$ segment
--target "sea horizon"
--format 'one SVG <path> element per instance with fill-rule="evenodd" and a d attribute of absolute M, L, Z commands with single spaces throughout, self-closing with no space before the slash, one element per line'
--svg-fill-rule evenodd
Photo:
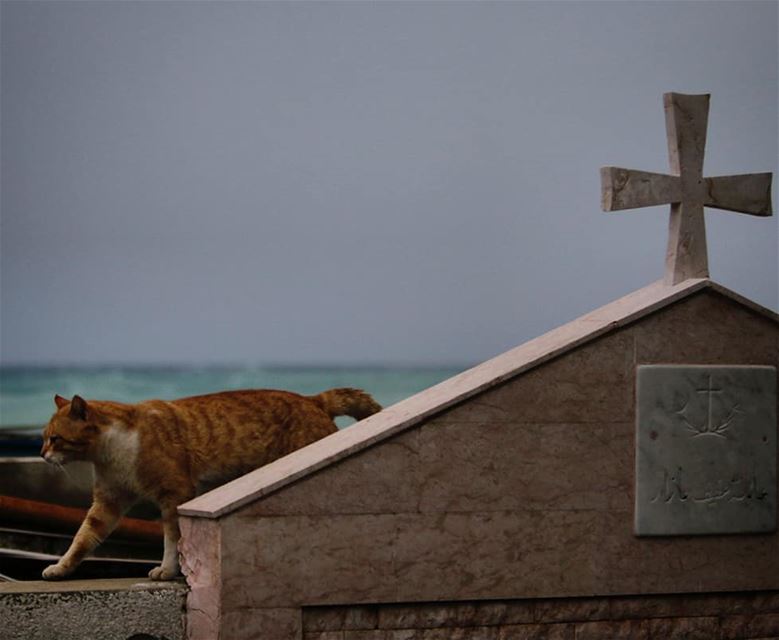
<path fill-rule="evenodd" d="M 75 364 L 53 363 L 46 364 L 13 363 L 0 365 L 0 429 L 27 429 L 43 426 L 54 411 L 53 396 L 57 394 L 67 397 L 77 394 L 89 399 L 110 400 L 132 403 L 153 399 L 172 400 L 178 398 L 235 389 L 283 389 L 307 395 L 312 395 L 333 387 L 354 387 L 364 389 L 385 407 L 396 403 L 467 369 L 472 365 L 355 364 L 317 364 L 277 363 L 252 364 L 210 363 L 206 364 L 166 363 L 143 364 L 137 363 L 79 363 Z M 349 423 L 348 419 L 338 418 L 339 427 Z"/>

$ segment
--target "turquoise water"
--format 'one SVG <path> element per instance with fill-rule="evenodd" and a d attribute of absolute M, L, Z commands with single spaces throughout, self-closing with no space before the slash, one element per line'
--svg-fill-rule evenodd
<path fill-rule="evenodd" d="M 150 399 L 171 399 L 231 389 L 260 388 L 283 389 L 305 394 L 315 394 L 330 388 L 345 386 L 361 388 L 372 394 L 379 403 L 387 407 L 462 371 L 466 367 L 456 368 L 406 369 L 354 368 L 207 367 L 203 368 L 154 367 L 58 367 L 48 368 L 0 367 L 0 428 L 44 425 L 54 411 L 53 396 L 58 394 L 68 398 L 77 393 L 88 399 L 96 399 L 135 402 Z M 343 421 L 339 418 L 339 426 L 348 423 Z"/>

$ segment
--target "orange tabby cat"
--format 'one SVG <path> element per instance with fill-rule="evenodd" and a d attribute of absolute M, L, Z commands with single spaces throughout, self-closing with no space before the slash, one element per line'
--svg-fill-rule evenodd
<path fill-rule="evenodd" d="M 164 552 L 161 566 L 152 569 L 148 576 L 156 580 L 170 579 L 179 573 L 177 549 L 179 534 L 176 507 L 195 496 L 197 483 L 218 483 L 234 478 L 291 452 L 336 431 L 333 417 L 346 414 L 360 420 L 382 409 L 367 393 L 353 389 L 334 389 L 315 396 L 303 396 L 285 391 L 259 390 L 225 392 L 170 401 L 156 400 L 134 404 L 100 401 L 86 401 L 76 394 L 71 401 L 55 396 L 57 410 L 44 430 L 43 458 L 52 464 L 62 465 L 75 460 L 85 460 L 94 463 L 95 479 L 92 504 L 70 547 L 60 560 L 43 571 L 44 579 L 57 579 L 70 575 L 86 555 L 110 534 L 125 511 L 140 498 L 150 499 L 161 508 L 164 533 Z"/>

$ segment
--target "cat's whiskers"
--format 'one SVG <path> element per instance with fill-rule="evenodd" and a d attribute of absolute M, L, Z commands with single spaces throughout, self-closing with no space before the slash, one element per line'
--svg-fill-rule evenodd
<path fill-rule="evenodd" d="M 66 467 L 63 463 L 58 463 L 59 467 L 69 480 L 73 480 L 72 476 L 71 475 Z"/>
<path fill-rule="evenodd" d="M 51 460 L 52 464 L 58 469 L 64 473 L 69 480 L 73 480 L 72 476 L 70 474 L 63 463 L 57 460 Z"/>

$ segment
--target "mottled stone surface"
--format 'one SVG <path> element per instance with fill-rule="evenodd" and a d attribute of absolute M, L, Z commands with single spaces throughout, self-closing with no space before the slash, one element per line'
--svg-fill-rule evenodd
<path fill-rule="evenodd" d="M 454 419 L 520 423 L 595 423 L 632 422 L 633 416 L 633 378 L 634 338 L 630 330 L 620 330 L 612 333 L 606 338 L 580 347 L 570 352 L 563 358 L 554 359 L 542 367 L 527 372 L 519 378 L 488 391 L 467 403 L 452 410 Z"/>
<path fill-rule="evenodd" d="M 649 638 L 662 638 L 666 640 L 710 640 L 721 636 L 721 627 L 720 620 L 716 617 L 705 617 L 669 618 L 652 619 L 648 621 Z"/>
<path fill-rule="evenodd" d="M 221 576 L 221 530 L 217 521 L 198 519 L 182 519 L 180 521 L 181 537 L 179 548 L 182 571 L 190 588 L 187 596 L 188 636 L 189 640 L 207 640 L 219 637 L 222 611 L 221 602 L 222 585 Z"/>
<path fill-rule="evenodd" d="M 604 597 L 447 603 L 387 604 L 354 607 L 344 606 L 304 608 L 302 640 L 338 640 L 379 639 L 384 640 L 479 639 L 512 640 L 529 638 L 546 639 L 595 640 L 632 639 L 659 640 L 735 640 L 779 637 L 778 610 L 779 592 L 738 594 L 711 594 L 608 598 Z"/>
<path fill-rule="evenodd" d="M 363 629 L 374 629 L 379 627 L 379 606 L 344 606 L 342 607 L 326 607 L 311 609 L 303 609 L 302 624 L 306 632 L 318 632 Z"/>
<path fill-rule="evenodd" d="M 304 516 L 250 520 L 234 519 L 224 533 L 222 605 L 225 610 L 250 607 L 277 607 L 289 602 L 325 603 L 378 601 L 457 600 L 466 592 L 478 598 L 505 597 L 515 593 L 543 595 L 596 592 L 604 588 L 603 559 L 587 557 L 619 522 L 619 516 L 600 517 L 597 512 L 561 510 L 557 511 L 347 515 L 341 516 Z M 347 558 L 359 559 L 355 564 L 343 560 Z"/>
<path fill-rule="evenodd" d="M 636 534 L 641 535 L 678 535 L 728 533 L 769 532 L 776 529 L 776 399 L 776 369 L 772 367 L 730 366 L 643 365 L 637 371 L 636 470 Z"/>
<path fill-rule="evenodd" d="M 227 610 L 254 607 L 282 607 L 285 603 L 396 602 L 423 600 L 459 600 L 466 593 L 475 598 L 506 598 L 518 593 L 525 597 L 572 596 L 589 593 L 628 593 L 699 590 L 702 584 L 720 590 L 766 589 L 777 586 L 777 561 L 768 536 L 742 537 L 715 536 L 693 539 L 638 539 L 633 536 L 631 513 L 562 510 L 558 511 L 404 514 L 264 518 L 258 521 L 233 521 L 224 540 L 222 606 Z"/>
<path fill-rule="evenodd" d="M 251 640 L 265 640 L 293 638 L 300 638 L 302 633 L 302 615 L 301 608 L 250 608 L 227 611 L 222 617 L 218 636 L 210 636 L 214 638 L 222 638 L 229 640 L 240 638 Z"/>
<path fill-rule="evenodd" d="M 723 639 L 736 638 L 762 639 L 763 638 L 775 638 L 779 637 L 779 612 L 761 612 L 756 614 L 744 615 L 736 615 L 723 617 L 721 622 Z"/>
<path fill-rule="evenodd" d="M 107 638 L 126 640 L 139 634 L 158 640 L 182 640 L 185 636 L 185 610 L 186 586 L 181 582 L 155 583 L 133 579 L 93 580 L 85 581 L 0 583 L 0 637 L 11 640 L 103 640 Z"/>
<path fill-rule="evenodd" d="M 776 366 L 778 346 L 776 324 L 736 302 L 711 291 L 704 291 L 699 294 L 682 300 L 658 313 L 648 316 L 632 328 L 635 338 L 634 364 L 648 364 L 765 365 Z"/>

